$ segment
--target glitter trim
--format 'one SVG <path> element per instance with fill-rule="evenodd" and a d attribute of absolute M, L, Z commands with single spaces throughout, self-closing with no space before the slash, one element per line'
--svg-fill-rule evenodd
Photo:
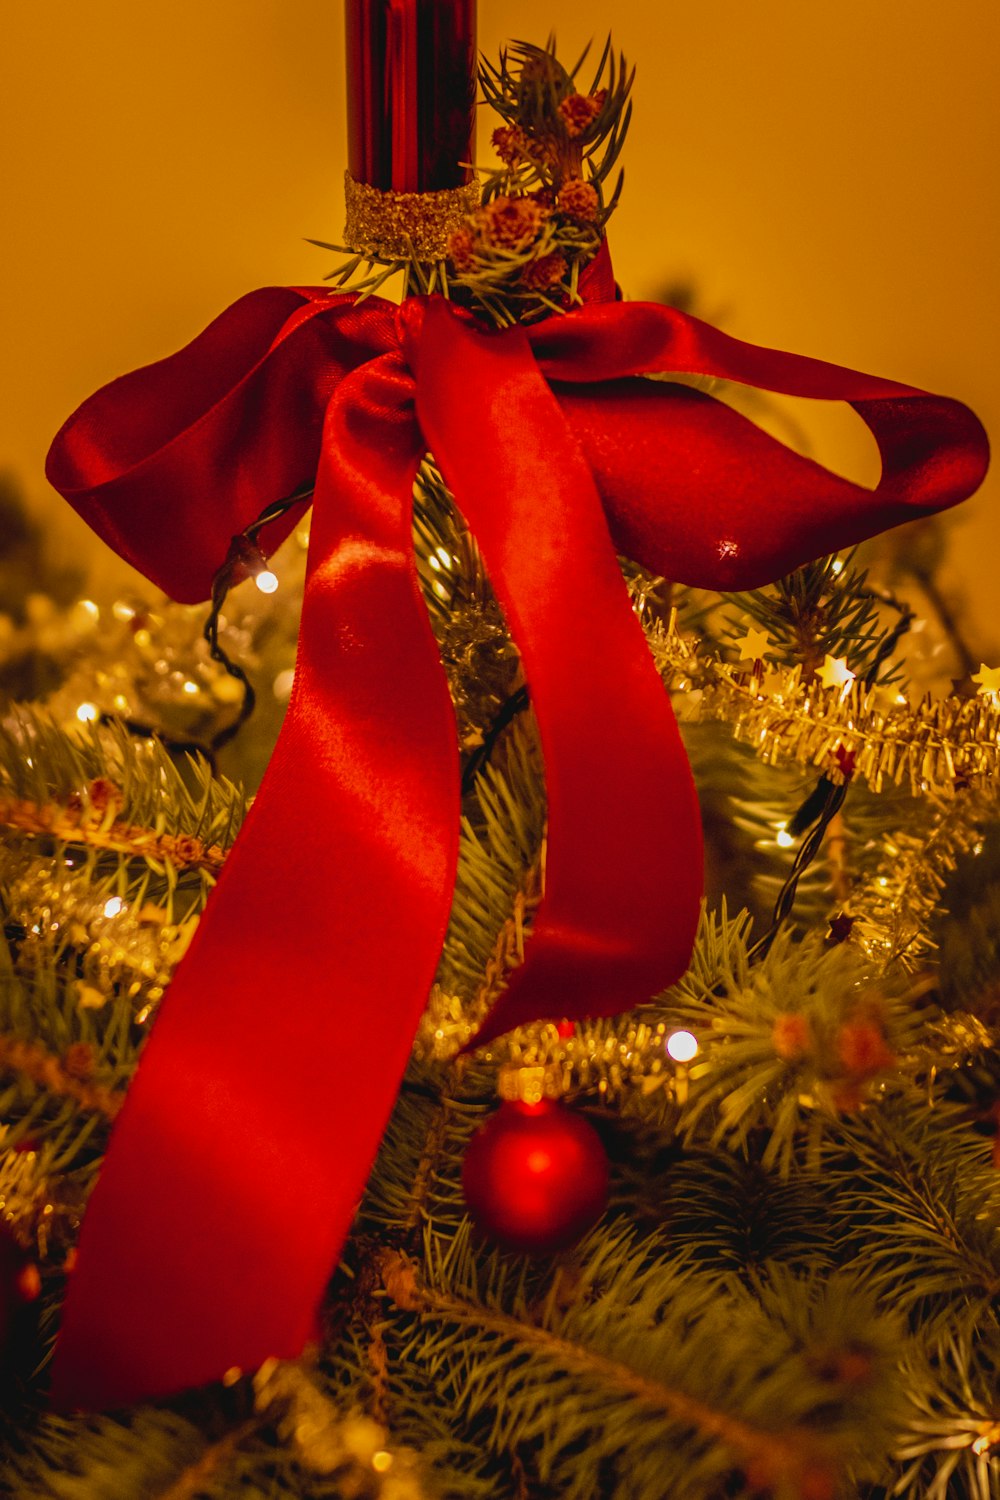
<path fill-rule="evenodd" d="M 386 259 L 432 261 L 446 259 L 448 238 L 472 211 L 480 206 L 480 187 L 475 180 L 458 188 L 422 193 L 400 193 L 380 190 L 355 180 L 348 171 L 345 176 L 346 221 L 344 233 L 344 244 L 355 253 L 369 254 Z"/>

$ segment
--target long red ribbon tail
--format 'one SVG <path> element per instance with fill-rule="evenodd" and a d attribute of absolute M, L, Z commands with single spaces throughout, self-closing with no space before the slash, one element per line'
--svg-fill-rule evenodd
<path fill-rule="evenodd" d="M 523 965 L 514 972 L 476 1040 L 478 1045 L 520 1023 L 540 1018 L 612 1014 L 647 1000 L 683 973 L 689 959 L 702 887 L 701 829 L 691 774 L 668 699 L 630 605 L 594 482 L 521 329 L 492 337 L 466 325 L 441 300 L 404 307 L 405 349 L 417 378 L 417 413 L 429 445 L 482 550 L 491 580 L 522 658 L 540 731 L 548 800 L 546 886 Z"/>
<path fill-rule="evenodd" d="M 146 1046 L 83 1226 L 78 1267 L 71 1279 L 54 1369 L 53 1398 L 60 1407 L 106 1407 L 164 1395 L 219 1377 L 225 1369 L 299 1354 L 352 1217 L 399 1084 L 439 957 L 452 897 L 459 813 L 456 733 L 449 695 L 418 584 L 411 537 L 411 490 L 423 444 L 412 414 L 412 381 L 396 355 L 387 355 L 347 376 L 329 405 L 316 495 L 295 685 L 286 721 L 258 798 Z"/>

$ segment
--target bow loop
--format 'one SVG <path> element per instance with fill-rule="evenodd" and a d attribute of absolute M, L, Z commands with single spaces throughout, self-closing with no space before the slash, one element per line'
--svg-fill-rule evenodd
<path fill-rule="evenodd" d="M 96 393 L 68 420 L 52 444 L 45 469 L 51 483 L 118 554 L 179 602 L 195 603 L 210 596 L 213 577 L 225 557 L 230 538 L 254 521 L 266 504 L 301 487 L 315 476 L 326 407 L 335 387 L 348 372 L 394 345 L 391 311 L 384 302 L 363 315 L 352 299 L 294 288 L 266 288 L 243 297 L 181 351 L 128 374 Z M 261 545 L 272 551 L 300 520 L 305 505 L 294 508 L 261 531 Z"/>

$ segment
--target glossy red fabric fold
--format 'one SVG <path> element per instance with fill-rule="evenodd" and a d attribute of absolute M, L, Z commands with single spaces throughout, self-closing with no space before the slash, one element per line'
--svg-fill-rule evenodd
<path fill-rule="evenodd" d="M 272 289 L 241 299 L 185 350 L 99 391 L 62 429 L 49 456 L 49 478 L 110 544 L 180 600 L 205 598 L 230 542 L 269 502 L 317 475 L 294 695 L 266 779 L 153 1028 L 88 1211 L 56 1356 L 53 1397 L 60 1406 L 103 1407 L 163 1395 L 301 1349 L 385 1125 L 443 942 L 453 889 L 458 823 L 458 769 L 452 708 L 417 583 L 410 531 L 410 491 L 420 455 L 430 447 L 477 537 L 522 656 L 541 735 L 550 812 L 546 889 L 526 955 L 480 1037 L 541 1017 L 606 1014 L 640 1002 L 678 977 L 688 962 L 701 886 L 700 830 L 692 784 L 676 726 L 622 587 L 615 548 L 679 580 L 740 587 L 972 492 L 987 466 L 986 436 L 966 407 L 889 382 L 737 342 L 682 314 L 645 304 L 591 306 L 532 328 L 487 333 L 437 298 L 357 304 L 310 289 Z M 697 372 L 855 405 L 883 452 L 883 482 L 868 492 L 799 457 L 708 396 L 635 376 L 668 369 Z M 609 297 L 614 283 L 606 263 L 594 290 Z M 272 547 L 297 519 L 290 514 L 265 539 Z"/>
<path fill-rule="evenodd" d="M 404 349 L 415 378 L 418 422 L 478 542 L 531 686 L 547 775 L 548 823 L 545 894 L 533 924 L 529 961 L 515 971 L 475 1041 L 480 1044 L 521 1023 L 544 1017 L 614 1014 L 650 996 L 687 967 L 699 909 L 702 863 L 700 820 L 690 771 L 671 708 L 627 596 L 602 506 L 590 472 L 520 328 L 498 338 L 456 321 L 442 301 L 406 307 Z"/>

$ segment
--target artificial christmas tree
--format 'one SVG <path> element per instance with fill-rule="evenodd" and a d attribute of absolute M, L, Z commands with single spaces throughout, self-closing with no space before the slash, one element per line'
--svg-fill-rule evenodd
<path fill-rule="evenodd" d="M 617 301 L 603 230 L 618 195 L 611 181 L 628 121 L 629 71 L 609 48 L 589 75 L 526 43 L 482 74 L 502 165 L 476 190 L 463 180 L 469 97 L 462 77 L 436 112 L 426 103 L 471 45 L 472 7 L 351 3 L 355 138 L 341 294 L 286 289 L 250 294 L 183 352 L 101 391 L 66 425 L 49 460 L 53 481 L 109 541 L 181 601 L 212 597 L 209 617 L 152 599 L 77 603 L 65 628 L 24 615 L 13 657 L 25 700 L 35 671 L 47 706 L 11 708 L 2 742 L 4 1212 L 42 1270 L 40 1327 L 4 1437 L 12 1494 L 783 1495 L 996 1493 L 997 1194 L 988 1130 L 998 1094 L 989 899 L 970 898 L 968 869 L 991 848 L 1000 711 L 988 664 L 963 695 L 911 702 L 901 676 L 912 612 L 838 553 L 887 526 L 958 502 L 985 471 L 985 437 L 965 407 L 911 388 L 738 342 L 677 311 Z M 847 483 L 770 439 L 705 387 L 725 380 L 852 403 L 879 439 L 885 473 L 874 493 Z M 263 764 L 246 678 L 289 709 L 252 812 L 218 765 Z M 702 848 L 687 756 L 691 755 L 725 895 L 698 918 Z M 68 1282 L 54 1369 L 60 1406 L 129 1407 L 114 1418 L 46 1415 L 47 1354 Z M 278 603 L 300 571 L 313 499 L 297 663 Z M 947 987 L 932 962 L 935 941 L 963 955 Z M 399 271 L 407 297 L 400 309 L 372 295 Z M 516 1096 L 493 1115 L 498 1073 Z M 661 676 L 686 723 L 682 745 Z M 427 44 L 445 16 L 450 45 Z"/>

